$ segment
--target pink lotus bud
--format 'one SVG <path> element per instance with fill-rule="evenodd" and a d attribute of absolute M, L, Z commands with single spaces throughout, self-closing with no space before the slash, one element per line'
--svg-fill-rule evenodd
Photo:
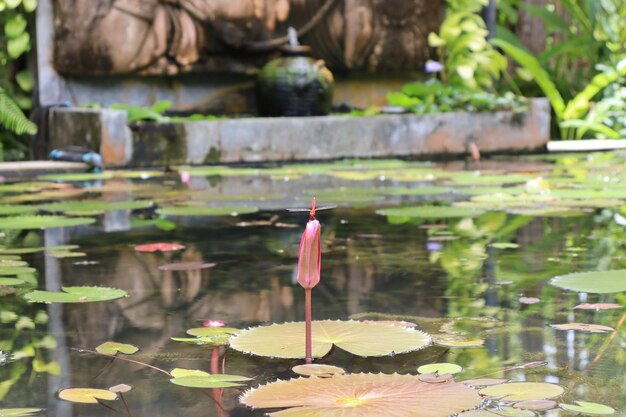
<path fill-rule="evenodd" d="M 301 239 L 299 253 L 297 279 L 301 286 L 307 289 L 312 288 L 318 284 L 320 280 L 321 258 L 321 240 L 320 238 L 321 226 L 318 220 L 313 219 L 308 221 L 304 232 Z"/>

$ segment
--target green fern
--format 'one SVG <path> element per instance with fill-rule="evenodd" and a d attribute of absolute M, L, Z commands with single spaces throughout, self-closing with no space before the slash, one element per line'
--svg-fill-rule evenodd
<path fill-rule="evenodd" d="M 19 135 L 26 134 L 33 135 L 37 133 L 37 126 L 27 118 L 15 102 L 9 96 L 6 91 L 0 88 L 0 126 L 3 126 Z"/>

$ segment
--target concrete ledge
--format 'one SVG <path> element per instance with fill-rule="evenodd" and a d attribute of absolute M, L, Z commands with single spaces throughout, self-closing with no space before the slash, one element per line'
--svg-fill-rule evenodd
<path fill-rule="evenodd" d="M 544 148 L 549 139 L 550 107 L 547 99 L 533 99 L 526 112 L 516 113 L 508 111 L 477 113 L 453 113 L 422 115 L 384 115 L 369 117 L 334 116 L 316 117 L 219 119 L 212 121 L 189 121 L 173 123 L 143 123 L 131 132 L 127 126 L 124 112 L 112 110 L 90 110 L 66 108 L 55 109 L 51 116 L 50 147 L 86 146 L 100 152 L 107 166 L 136 166 L 307 160 L 318 160 L 351 157 L 394 157 L 456 155 L 466 154 L 470 143 L 474 142 L 482 153 L 527 152 Z"/>
<path fill-rule="evenodd" d="M 610 139 L 606 140 L 600 139 L 592 139 L 588 140 L 582 140 L 550 141 L 547 145 L 547 150 L 550 152 L 583 152 L 604 151 L 622 149 L 626 149 L 626 139 Z"/>

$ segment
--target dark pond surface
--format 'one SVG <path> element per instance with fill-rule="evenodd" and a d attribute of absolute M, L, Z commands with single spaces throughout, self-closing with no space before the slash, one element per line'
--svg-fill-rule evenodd
<path fill-rule="evenodd" d="M 548 284 L 552 277 L 572 272 L 626 268 L 625 156 L 617 153 L 483 162 L 480 166 L 459 163 L 443 165 L 394 161 L 374 161 L 250 169 L 180 169 L 184 173 L 146 178 L 113 178 L 74 182 L 49 180 L 15 189 L 0 187 L 0 207 L 39 207 L 39 214 L 72 212 L 97 219 L 95 224 L 39 230 L 4 229 L 0 259 L 24 261 L 34 269 L 38 289 L 58 290 L 62 286 L 102 285 L 127 290 L 129 297 L 107 302 L 64 304 L 28 304 L 22 296 L 34 286 L 0 286 L 0 349 L 14 356 L 0 368 L 0 408 L 35 407 L 45 409 L 39 414 L 59 417 L 116 415 L 102 406 L 60 401 L 55 394 L 65 387 L 105 388 L 124 383 L 134 388 L 124 395 L 133 416 L 236 416 L 263 415 L 238 404 L 238 396 L 248 387 L 296 376 L 290 369 L 302 360 L 280 360 L 243 354 L 226 347 L 197 346 L 171 340 L 209 320 L 221 320 L 233 328 L 304 320 L 304 291 L 295 281 L 298 245 L 308 214 L 286 212 L 284 207 L 307 206 L 315 194 L 320 205 L 335 203 L 338 208 L 317 213 L 322 226 L 322 280 L 313 291 L 314 319 L 409 320 L 442 341 L 475 341 L 482 346 L 465 348 L 434 345 L 416 352 L 385 357 L 361 358 L 337 349 L 315 363 L 338 365 L 350 372 L 416 373 L 417 366 L 435 362 L 453 362 L 465 368 L 457 380 L 487 375 L 521 381 L 546 381 L 564 386 L 562 401 L 591 401 L 615 407 L 617 415 L 626 415 L 626 335 L 624 321 L 625 292 L 598 294 L 567 291 Z M 225 388 L 219 409 L 214 391 L 173 386 L 165 375 L 149 367 L 75 350 L 92 349 L 108 340 L 139 346 L 138 353 L 126 357 L 167 370 L 182 368 L 208 370 L 217 353 L 226 373 L 253 378 L 244 388 Z M 150 200 L 146 208 L 96 213 L 77 207 L 40 208 L 43 203 L 75 200 L 123 201 Z M 165 207 L 214 207 L 223 205 L 257 207 L 259 212 L 239 215 L 170 216 Z M 550 324 L 583 323 L 607 326 L 617 330 L 600 333 L 553 329 Z M 172 241 L 186 246 L 179 251 L 147 253 L 135 251 L 135 245 Z M 172 262 L 215 262 L 211 269 L 165 272 L 158 267 Z M 380 208 L 434 206 L 421 213 L 375 213 Z M 581 303 L 618 303 L 622 309 L 582 310 L 573 308 Z M 23 254 L 15 248 L 51 247 L 76 244 L 77 248 Z M 532 361 L 546 361 L 544 366 L 498 372 Z M 461 211 L 450 214 L 440 209 L 454 204 Z M 552 409 L 540 415 L 569 414 Z M 109 404 L 123 410 L 120 400 Z"/>

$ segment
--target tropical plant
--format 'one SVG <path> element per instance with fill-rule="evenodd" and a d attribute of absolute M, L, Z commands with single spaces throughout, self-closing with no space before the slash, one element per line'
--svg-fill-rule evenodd
<path fill-rule="evenodd" d="M 31 39 L 29 31 L 28 18 L 35 10 L 37 6 L 37 0 L 0 0 L 0 53 L 0 68 L 6 69 L 0 72 L 0 127 L 4 126 L 9 131 L 5 132 L 0 131 L 0 146 L 12 149 L 13 158 L 22 158 L 27 154 L 28 146 L 20 135 L 36 133 L 36 126 L 28 121 L 21 110 L 30 110 L 32 103 L 30 96 L 33 88 L 33 78 L 31 73 L 26 67 L 25 55 L 31 50 Z M 0 151 L 0 159 L 4 158 L 4 153 Z"/>
<path fill-rule="evenodd" d="M 520 66 L 517 71 L 521 81 L 534 81 L 542 92 L 551 102 L 562 138 L 569 139 L 586 137 L 592 134 L 597 137 L 615 138 L 624 136 L 623 126 L 626 115 L 623 104 L 624 72 L 626 53 L 626 27 L 622 24 L 626 16 L 626 3 L 620 0 L 567 0 L 551 1 L 544 7 L 529 4 L 520 0 L 501 0 L 499 5 L 501 12 L 500 21 L 493 44 L 501 48 Z M 530 53 L 508 27 L 516 23 L 520 9 L 544 22 L 547 36 L 546 49 L 538 54 Z M 532 85 L 524 85 L 523 89 L 528 95 L 537 93 Z"/>
<path fill-rule="evenodd" d="M 493 44 L 503 49 L 509 56 L 530 73 L 545 95 L 549 99 L 561 131 L 561 137 L 565 139 L 581 138 L 586 131 L 594 131 L 611 138 L 620 138 L 620 133 L 602 122 L 595 120 L 579 120 L 589 112 L 592 104 L 592 99 L 610 85 L 626 75 L 626 60 L 620 62 L 613 68 L 604 67 L 605 71 L 595 75 L 583 90 L 566 103 L 562 95 L 548 73 L 537 58 L 521 46 L 513 44 L 502 39 L 497 38 L 492 40 Z M 577 133 L 574 129 L 579 129 Z"/>
<path fill-rule="evenodd" d="M 505 57 L 492 47 L 487 40 L 488 31 L 484 22 L 479 13 L 482 7 L 488 4 L 488 0 L 447 0 L 448 6 L 447 14 L 440 28 L 439 33 L 430 33 L 428 39 L 429 45 L 436 48 L 440 61 L 443 65 L 441 76 L 443 82 L 452 85 L 457 85 L 472 89 L 481 90 L 491 88 L 495 80 L 499 79 L 502 72 L 506 69 L 507 63 Z"/>

